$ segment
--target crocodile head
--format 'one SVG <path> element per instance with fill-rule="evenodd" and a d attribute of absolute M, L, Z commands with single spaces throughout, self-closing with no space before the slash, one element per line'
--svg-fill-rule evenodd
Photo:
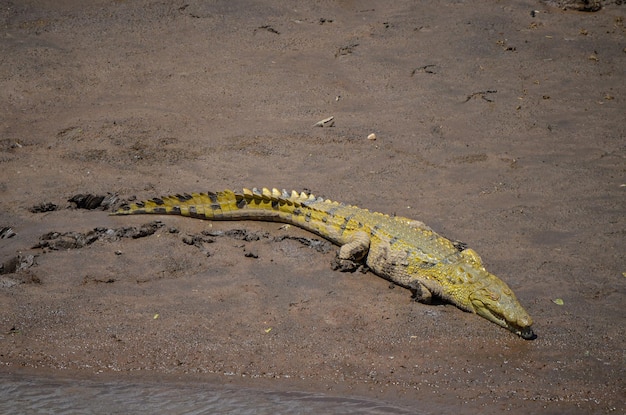
<path fill-rule="evenodd" d="M 463 289 L 457 291 L 456 299 L 467 309 L 483 317 L 492 322 L 509 330 L 527 340 L 532 340 L 537 337 L 532 329 L 532 318 L 521 305 L 512 291 L 507 284 L 494 275 L 485 270 L 479 256 L 470 248 L 461 253 L 465 261 L 456 267 L 456 275 L 462 283 Z"/>
<path fill-rule="evenodd" d="M 536 336 L 532 329 L 532 319 L 520 304 L 511 290 L 508 286 L 494 276 L 494 278 L 500 282 L 500 284 L 492 284 L 488 287 L 482 287 L 470 293 L 469 300 L 473 311 L 484 318 L 509 330 L 523 338 L 529 340 L 534 340 Z"/>

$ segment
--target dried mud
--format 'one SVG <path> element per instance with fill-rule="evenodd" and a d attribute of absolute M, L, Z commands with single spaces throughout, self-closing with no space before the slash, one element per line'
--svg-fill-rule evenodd
<path fill-rule="evenodd" d="M 0 84 L 0 263 L 0 372 L 8 373 L 213 382 L 283 390 L 301 390 L 390 400 L 428 413 L 448 408 L 458 413 L 624 413 L 626 367 L 625 330 L 625 86 L 626 50 L 623 6 L 615 2 L 594 13 L 561 10 L 537 1 L 312 2 L 94 1 L 1 1 Z M 177 217 L 111 217 L 91 195 L 107 195 L 122 200 L 188 192 L 257 186 L 303 190 L 373 210 L 419 219 L 450 238 L 464 241 L 482 255 L 488 269 L 509 283 L 534 319 L 538 339 L 528 342 L 478 317 L 448 305 L 427 306 L 413 302 L 409 293 L 369 273 L 341 273 L 330 269 L 335 249 L 304 231 L 271 223 L 213 223 Z M 333 115 L 333 121 L 312 127 Z"/>

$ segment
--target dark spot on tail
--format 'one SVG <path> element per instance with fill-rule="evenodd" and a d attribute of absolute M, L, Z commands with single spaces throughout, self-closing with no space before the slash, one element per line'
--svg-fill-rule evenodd
<path fill-rule="evenodd" d="M 219 205 L 218 201 L 218 197 L 216 193 L 212 192 L 207 192 L 207 194 L 210 200 L 213 204 L 217 204 Z"/>
<path fill-rule="evenodd" d="M 203 214 L 199 214 L 197 211 L 197 207 L 195 206 L 189 206 L 188 208 L 190 217 L 199 218 L 205 218 L 205 215 Z"/>
<path fill-rule="evenodd" d="M 192 196 L 188 194 L 186 194 L 182 195 L 178 194 L 174 196 L 181 202 L 185 202 L 193 198 L 192 197 Z"/>
<path fill-rule="evenodd" d="M 163 207 L 157 207 L 153 209 L 153 212 L 159 214 L 166 214 L 167 212 L 165 208 Z"/>
<path fill-rule="evenodd" d="M 145 207 L 145 203 L 140 201 L 141 202 L 136 202 L 135 205 L 139 208 L 143 208 Z"/>
<path fill-rule="evenodd" d="M 244 197 L 237 197 L 237 207 L 240 209 L 242 209 L 246 207 L 247 205 L 247 203 Z"/>
<path fill-rule="evenodd" d="M 160 206 L 165 204 L 164 201 L 160 198 L 156 198 L 156 197 L 151 200 L 156 204 Z"/>
<path fill-rule="evenodd" d="M 279 202 L 276 200 L 272 200 L 271 205 L 273 210 L 274 209 L 276 210 L 279 209 Z"/>

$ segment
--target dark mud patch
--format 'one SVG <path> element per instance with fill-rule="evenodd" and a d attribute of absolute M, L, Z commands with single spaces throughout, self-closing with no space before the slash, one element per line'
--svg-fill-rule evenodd
<path fill-rule="evenodd" d="M 50 232 L 43 235 L 39 238 L 39 242 L 32 249 L 57 250 L 62 250 L 79 249 L 98 241 L 116 241 L 123 238 L 128 238 L 137 239 L 152 235 L 159 229 L 165 225 L 159 221 L 153 221 L 137 227 L 123 227 L 114 229 L 99 227 L 87 232 Z"/>
<path fill-rule="evenodd" d="M 620 0 L 551 0 L 542 0 L 542 2 L 549 6 L 562 9 L 563 10 L 573 10 L 585 12 L 596 12 L 602 9 L 603 5 L 610 3 L 621 4 Z"/>
<path fill-rule="evenodd" d="M 152 235 L 165 226 L 159 219 L 139 226 L 112 228 L 97 227 L 87 232 L 72 231 L 66 232 L 49 232 L 40 236 L 38 242 L 31 249 L 42 249 L 46 251 L 52 251 L 81 249 L 98 241 L 111 242 L 118 241 L 125 238 L 136 239 L 147 237 Z M 323 239 L 286 235 L 273 236 L 268 232 L 251 231 L 243 228 L 235 228 L 226 230 L 205 230 L 195 234 L 186 233 L 180 236 L 180 241 L 184 244 L 197 247 L 205 256 L 211 256 L 206 246 L 215 242 L 217 238 L 224 237 L 248 243 L 264 240 L 271 243 L 280 243 L 284 241 L 295 241 L 302 245 L 324 254 L 329 252 L 333 249 L 334 245 L 328 241 Z M 246 257 L 259 258 L 257 254 L 243 244 L 238 247 L 243 248 Z M 175 235 L 181 233 L 178 228 L 172 226 L 167 229 L 167 233 Z M 7 265 L 5 269 L 16 269 L 14 265 Z"/>
<path fill-rule="evenodd" d="M 180 237 L 183 243 L 197 247 L 204 255 L 209 256 L 211 255 L 206 246 L 215 242 L 216 238 L 225 237 L 244 242 L 255 242 L 263 240 L 273 243 L 280 243 L 287 240 L 292 240 L 298 242 L 302 245 L 311 248 L 320 253 L 328 253 L 333 249 L 334 245 L 328 241 L 323 239 L 294 236 L 287 235 L 273 236 L 267 232 L 252 231 L 241 228 L 232 228 L 234 229 L 216 231 L 212 230 L 207 230 L 203 231 L 198 234 L 187 234 Z M 243 249 L 245 257 L 258 259 L 259 255 L 256 250 L 247 245 L 243 244 L 238 247 Z M 178 229 L 174 228 L 170 228 L 170 233 L 179 233 Z"/>
<path fill-rule="evenodd" d="M 36 256 L 29 254 L 20 254 L 11 258 L 0 264 L 0 288 L 9 288 L 21 284 L 41 284 L 40 278 L 29 269 L 35 265 L 36 265 Z"/>
<path fill-rule="evenodd" d="M 0 227 L 0 239 L 8 239 L 13 237 L 18 234 L 10 227 Z"/>
<path fill-rule="evenodd" d="M 100 208 L 105 211 L 117 198 L 116 196 L 112 195 L 105 196 L 89 194 L 78 194 L 71 197 L 68 201 L 73 204 L 75 208 L 92 210 L 95 209 Z"/>
<path fill-rule="evenodd" d="M 108 193 L 105 195 L 89 194 L 91 193 L 84 194 L 80 193 L 72 196 L 66 201 L 71 203 L 65 207 L 69 209 L 102 210 L 103 211 L 110 210 L 112 211 L 120 207 L 123 203 L 127 203 L 127 201 L 122 201 L 116 194 Z M 28 210 L 32 213 L 43 213 L 56 211 L 61 209 L 56 203 L 48 201 L 49 202 L 42 202 L 32 206 Z"/>
<path fill-rule="evenodd" d="M 30 213 L 42 213 L 54 211 L 58 209 L 57 205 L 51 202 L 42 202 L 29 208 Z"/>
<path fill-rule="evenodd" d="M 35 264 L 35 255 L 16 255 L 0 265 L 0 274 L 18 273 L 27 269 L 31 267 Z"/>

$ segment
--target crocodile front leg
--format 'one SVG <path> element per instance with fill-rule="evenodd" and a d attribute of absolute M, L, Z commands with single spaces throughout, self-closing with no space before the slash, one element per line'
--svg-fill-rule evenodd
<path fill-rule="evenodd" d="M 425 285 L 421 283 L 416 279 L 409 283 L 408 287 L 412 293 L 412 298 L 416 301 L 425 304 L 433 304 L 433 297 L 431 292 Z"/>
<path fill-rule="evenodd" d="M 367 256 L 370 245 L 370 237 L 366 232 L 360 231 L 353 234 L 350 238 L 348 242 L 342 245 L 333 263 L 333 269 L 343 272 L 353 272 L 363 264 L 363 259 Z"/>

